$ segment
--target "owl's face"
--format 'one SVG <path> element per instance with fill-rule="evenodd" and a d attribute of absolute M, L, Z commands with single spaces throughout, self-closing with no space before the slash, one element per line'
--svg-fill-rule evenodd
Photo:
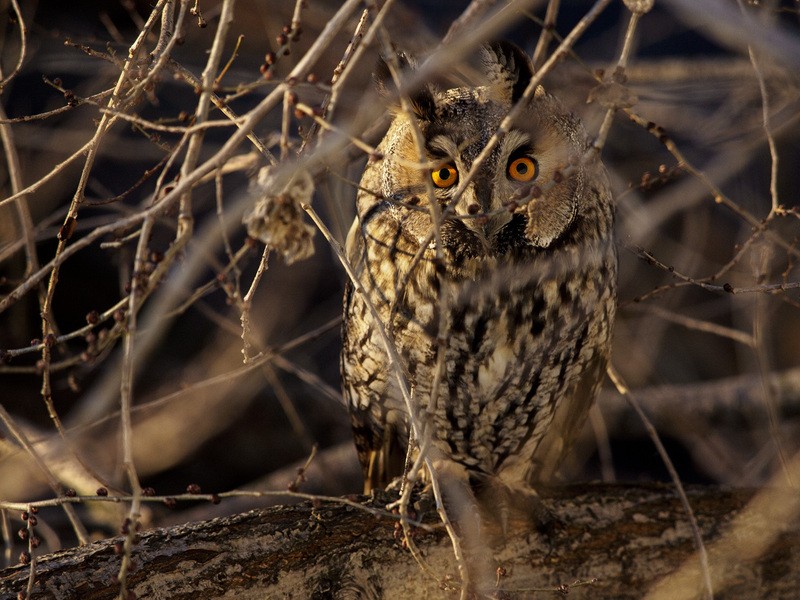
<path fill-rule="evenodd" d="M 413 117 L 425 140 L 425 156 L 419 157 L 409 116 L 399 112 L 385 140 L 385 157 L 381 179 L 383 195 L 392 200 L 419 205 L 420 209 L 404 215 L 404 222 L 423 239 L 430 229 L 430 220 L 425 209 L 431 188 L 441 207 L 450 209 L 442 228 L 443 243 L 456 242 L 471 255 L 502 254 L 514 246 L 548 247 L 568 230 L 580 211 L 584 175 L 581 169 L 554 186 L 544 185 L 562 177 L 558 174 L 582 154 L 586 146 L 586 137 L 577 119 L 566 113 L 557 101 L 539 88 L 467 184 L 461 184 L 513 105 L 522 95 L 532 75 L 528 59 L 521 50 L 509 44 L 494 44 L 483 49 L 483 63 L 487 84 L 471 88 L 464 87 L 440 91 L 425 88 L 411 98 L 416 111 Z M 551 188 L 539 195 L 535 190 L 543 186 Z"/>

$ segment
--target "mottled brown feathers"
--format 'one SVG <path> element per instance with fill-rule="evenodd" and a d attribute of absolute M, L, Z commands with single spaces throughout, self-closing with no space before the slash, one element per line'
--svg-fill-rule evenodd
<path fill-rule="evenodd" d="M 519 49 L 503 42 L 483 50 L 484 85 L 440 91 L 423 88 L 423 109 L 413 117 L 425 140 L 427 155 L 418 160 L 409 117 L 398 113 L 378 149 L 384 159 L 366 165 L 357 198 L 357 216 L 347 240 L 347 252 L 367 297 L 348 289 L 345 299 L 341 365 L 345 400 L 349 405 L 367 489 L 384 486 L 402 473 L 408 442 L 408 414 L 395 378 L 398 368 L 412 391 L 419 420 L 432 434 L 431 454 L 441 465 L 449 464 L 473 482 L 487 482 L 511 489 L 527 489 L 552 474 L 589 410 L 606 365 L 616 300 L 616 253 L 612 237 L 613 201 L 605 169 L 587 150 L 589 142 L 580 122 L 553 97 L 539 90 L 527 101 L 521 115 L 480 166 L 458 198 L 454 194 L 514 102 L 521 98 L 532 77 L 529 61 Z M 391 364 L 368 304 L 372 303 L 402 362 Z M 438 236 L 433 235 L 429 189 L 445 216 Z M 457 170 L 457 183 L 440 187 L 429 183 L 435 169 L 446 169 L 433 181 L 448 182 L 449 168 Z M 442 355 L 443 369 L 437 378 L 437 357 Z"/>

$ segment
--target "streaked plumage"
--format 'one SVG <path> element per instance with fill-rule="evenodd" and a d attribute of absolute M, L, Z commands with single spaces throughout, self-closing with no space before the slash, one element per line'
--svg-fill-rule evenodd
<path fill-rule="evenodd" d="M 538 88 L 520 116 L 483 164 L 440 228 L 442 262 L 437 264 L 426 178 L 431 178 L 440 207 L 451 205 L 452 194 L 531 79 L 531 67 L 524 53 L 510 44 L 498 43 L 482 49 L 486 85 L 438 91 L 426 88 L 413 95 L 415 118 L 426 142 L 426 156 L 419 158 L 408 118 L 398 111 L 378 150 L 383 157 L 367 164 L 357 199 L 357 215 L 347 239 L 348 257 L 388 333 L 392 336 L 421 417 L 432 423 L 434 455 L 466 475 L 471 483 L 498 482 L 511 489 L 527 489 L 552 473 L 585 418 L 605 369 L 615 308 L 616 253 L 612 238 L 613 202 L 605 169 L 596 157 L 586 152 L 590 144 L 579 120 L 565 111 L 557 100 Z M 406 410 L 377 328 L 364 297 L 348 285 L 345 298 L 341 367 L 344 395 L 349 406 L 367 490 L 384 486 L 402 473 L 408 435 Z M 444 368 L 436 399 L 431 400 L 439 344 L 445 344 Z M 414 260 L 422 244 L 427 244 L 420 260 Z M 420 169 L 419 162 L 437 166 Z"/>

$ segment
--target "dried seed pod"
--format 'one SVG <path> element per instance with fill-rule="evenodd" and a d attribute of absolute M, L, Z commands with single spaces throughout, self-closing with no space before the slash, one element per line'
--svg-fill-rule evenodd
<path fill-rule="evenodd" d="M 310 257 L 314 251 L 313 243 L 314 227 L 304 222 L 302 206 L 311 203 L 314 191 L 314 185 L 310 174 L 304 170 L 297 170 L 285 185 L 281 185 L 276 172 L 272 167 L 266 167 L 259 173 L 255 188 L 259 197 L 254 208 L 244 219 L 249 236 L 256 238 L 280 252 L 288 264 Z"/>

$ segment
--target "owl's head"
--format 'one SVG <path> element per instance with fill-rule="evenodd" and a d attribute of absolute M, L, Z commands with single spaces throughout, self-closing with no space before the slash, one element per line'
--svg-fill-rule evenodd
<path fill-rule="evenodd" d="M 482 47 L 481 62 L 482 79 L 474 86 L 442 90 L 426 85 L 410 95 L 413 116 L 399 110 L 383 143 L 384 158 L 381 177 L 382 195 L 392 200 L 425 206 L 431 188 L 441 207 L 449 207 L 442 229 L 443 244 L 453 240 L 472 254 L 502 254 L 518 246 L 547 248 L 566 238 L 582 219 L 591 219 L 598 198 L 587 198 L 586 181 L 593 179 L 587 170 L 602 169 L 599 164 L 586 164 L 581 158 L 588 146 L 587 137 L 578 119 L 566 111 L 556 99 L 538 86 L 511 123 L 503 123 L 511 108 L 521 99 L 533 76 L 532 66 L 526 54 L 516 46 L 502 41 Z M 496 133 L 500 139 L 467 183 L 463 183 L 477 158 Z M 388 95 L 393 88 L 391 72 L 385 64 L 375 73 L 379 85 Z M 425 153 L 420 157 L 414 136 L 412 118 L 424 138 Z M 429 223 L 422 211 L 407 217 L 413 221 Z M 401 67 L 412 68 L 408 60 L 400 56 Z M 591 230 L 598 230 L 596 223 L 583 223 Z"/>

